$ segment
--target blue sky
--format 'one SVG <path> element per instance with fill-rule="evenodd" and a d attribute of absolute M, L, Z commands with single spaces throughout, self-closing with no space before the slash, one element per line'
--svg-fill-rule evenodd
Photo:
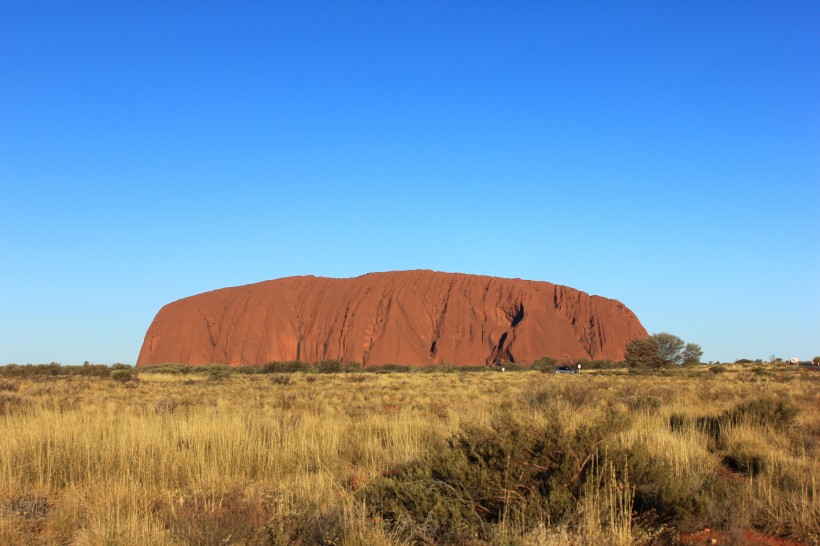
<path fill-rule="evenodd" d="M 705 361 L 820 355 L 820 5 L 816 2 L 257 2 L 4 2 L 0 10 L 0 362 L 135 362 L 147 326 L 163 304 L 198 292 L 292 275 L 355 276 L 369 272 L 420 268 L 550 281 L 624 301 L 651 332 L 668 331 L 703 346 Z"/>

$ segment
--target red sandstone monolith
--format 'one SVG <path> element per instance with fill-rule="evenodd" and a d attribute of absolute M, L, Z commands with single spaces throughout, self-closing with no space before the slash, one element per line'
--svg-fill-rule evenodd
<path fill-rule="evenodd" d="M 163 363 L 250 365 L 263 365 L 269 362 L 299 360 L 309 362 L 331 360 L 376 365 L 395 363 L 424 366 L 437 364 L 470 365 L 492 364 L 502 361 L 530 363 L 543 356 L 565 359 L 623 359 L 626 344 L 634 338 L 648 336 L 636 316 L 620 302 L 551 283 L 429 271 L 397 271 L 340 279 L 307 276 L 287 278 L 216 290 L 182 299 L 162 307 L 147 331 L 137 364 L 148 365 Z"/>

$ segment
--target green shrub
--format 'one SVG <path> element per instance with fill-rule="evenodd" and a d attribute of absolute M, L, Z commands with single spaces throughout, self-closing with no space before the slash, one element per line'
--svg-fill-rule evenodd
<path fill-rule="evenodd" d="M 111 373 L 111 379 L 118 382 L 125 383 L 134 380 L 134 376 L 130 369 L 114 369 Z"/>
<path fill-rule="evenodd" d="M 185 373 L 192 373 L 194 367 L 192 366 L 169 364 L 157 364 L 159 365 L 140 366 L 140 371 L 146 373 L 156 373 L 174 375 L 179 375 Z"/>
<path fill-rule="evenodd" d="M 612 411 L 598 420 L 569 431 L 557 420 L 535 428 L 521 424 L 512 413 L 503 414 L 488 427 L 465 426 L 443 446 L 422 459 L 392 470 L 357 492 L 358 497 L 396 532 L 404 533 L 409 540 L 431 543 L 465 543 L 490 539 L 492 526 L 508 520 L 531 530 L 544 521 L 559 522 L 569 517 L 600 447 L 606 438 L 623 430 L 627 422 L 625 415 Z"/>
<path fill-rule="evenodd" d="M 441 363 L 443 364 L 432 366 L 428 366 L 421 369 L 425 372 L 456 373 L 467 373 L 475 371 L 491 371 L 500 372 L 503 367 L 501 365 L 493 366 L 460 366 L 449 363 Z"/>
<path fill-rule="evenodd" d="M 582 370 L 608 370 L 621 368 L 625 365 L 621 362 L 617 362 L 612 360 L 592 360 L 582 359 L 575 362 L 576 367 L 579 363 L 582 367 Z"/>
<path fill-rule="evenodd" d="M 553 372 L 558 361 L 554 358 L 550 357 L 542 357 L 533 362 L 532 367 L 535 370 L 545 373 Z"/>
<path fill-rule="evenodd" d="M 275 517 L 269 522 L 268 531 L 271 539 L 261 544 L 271 544 L 274 546 L 307 545 L 327 545 L 346 544 L 345 539 L 347 523 L 345 517 L 344 509 L 340 507 L 321 508 L 317 506 L 311 505 L 296 513 L 288 512 L 279 517 Z"/>
<path fill-rule="evenodd" d="M 273 405 L 280 409 L 289 411 L 293 409 L 296 403 L 297 399 L 297 395 L 292 392 L 280 392 L 279 396 L 273 399 Z"/>
<path fill-rule="evenodd" d="M 735 425 L 742 423 L 765 426 L 770 426 L 777 429 L 785 429 L 793 422 L 799 412 L 798 408 L 782 400 L 777 400 L 770 398 L 762 398 L 741 403 L 732 409 L 725 412 L 722 417 L 725 422 Z"/>
<path fill-rule="evenodd" d="M 725 423 L 725 418 L 722 416 L 718 417 L 712 416 L 703 416 L 696 419 L 696 425 L 699 431 L 705 434 L 709 439 L 709 448 L 713 450 L 722 448 L 724 444 L 723 430 Z"/>
<path fill-rule="evenodd" d="M 179 406 L 179 401 L 175 398 L 171 396 L 163 396 L 156 401 L 154 407 L 156 413 L 161 414 L 170 414 L 175 412 Z"/>
<path fill-rule="evenodd" d="M 529 371 L 533 367 L 525 364 L 510 362 L 506 362 L 501 365 L 492 367 L 482 366 L 457 366 L 455 371 L 464 372 L 478 372 L 490 370 L 510 372 Z"/>
<path fill-rule="evenodd" d="M 328 360 L 318 363 L 317 371 L 321 373 L 337 373 L 342 371 L 343 367 L 342 363 L 337 360 Z"/>
<path fill-rule="evenodd" d="M 391 372 L 402 373 L 407 373 L 415 371 L 415 369 L 411 367 L 406 365 L 394 364 L 386 364 L 384 365 L 372 366 L 368 366 L 364 369 L 367 371 L 377 373 L 387 373 Z"/>
<path fill-rule="evenodd" d="M 291 380 L 291 376 L 286 374 L 281 373 L 271 374 L 271 382 L 275 384 L 282 385 L 286 385 L 290 384 Z"/>
<path fill-rule="evenodd" d="M 271 362 L 262 367 L 262 373 L 281 373 L 285 372 L 289 373 L 310 371 L 311 367 L 307 363 L 300 361 L 289 361 L 287 362 Z"/>
<path fill-rule="evenodd" d="M 19 390 L 19 386 L 15 383 L 4 381 L 0 383 L 0 391 L 2 391 L 15 392 Z"/>
<path fill-rule="evenodd" d="M 659 409 L 663 403 L 661 399 L 655 396 L 645 395 L 638 395 L 634 396 L 628 397 L 623 400 L 631 411 L 654 411 Z"/>
<path fill-rule="evenodd" d="M 232 369 L 226 366 L 209 366 L 202 370 L 202 373 L 206 374 L 208 380 L 213 381 L 219 381 L 223 380 L 227 378 L 233 373 Z"/>
<path fill-rule="evenodd" d="M 769 398 L 762 398 L 741 403 L 717 416 L 702 416 L 697 418 L 695 422 L 698 429 L 716 441 L 721 441 L 722 431 L 726 426 L 736 426 L 740 424 L 747 424 L 761 426 L 770 426 L 777 429 L 785 429 L 793 423 L 799 412 L 799 408 L 782 400 L 777 400 Z M 670 418 L 670 429 L 676 431 L 682 430 L 687 421 L 685 417 L 679 414 L 673 414 Z"/>
<path fill-rule="evenodd" d="M 765 466 L 765 457 L 758 452 L 754 447 L 742 443 L 731 447 L 730 451 L 725 454 L 722 459 L 722 463 L 732 471 L 750 476 L 755 476 L 761 473 Z"/>
<path fill-rule="evenodd" d="M 364 367 L 361 363 L 357 362 L 346 362 L 342 364 L 343 370 L 346 373 L 358 373 L 363 371 Z"/>
<path fill-rule="evenodd" d="M 688 422 L 687 418 L 683 415 L 678 413 L 670 414 L 669 423 L 669 427 L 671 431 L 676 432 L 683 432 L 685 429 Z"/>
<path fill-rule="evenodd" d="M 62 368 L 72 368 L 71 372 L 67 372 L 67 374 L 74 375 L 98 377 L 107 377 L 111 371 L 107 366 L 100 364 L 89 364 L 91 363 L 80 366 L 65 366 Z M 118 365 L 123 366 L 128 366 L 121 364 L 115 364 L 111 369 Z"/>
<path fill-rule="evenodd" d="M 112 369 L 107 366 L 103 365 L 86 364 L 81 366 L 63 365 L 53 362 L 48 364 L 31 364 L 23 365 L 11 364 L 0 367 L 0 376 L 17 377 L 45 377 L 68 376 L 85 376 L 108 377 Z"/>
<path fill-rule="evenodd" d="M 0 416 L 7 415 L 11 415 L 23 411 L 31 405 L 30 401 L 26 398 L 10 393 L 0 393 Z"/>
<path fill-rule="evenodd" d="M 627 450 L 616 450 L 607 454 L 612 466 L 620 473 L 622 468 L 626 468 L 629 481 L 635 488 L 633 510 L 650 518 L 658 517 L 666 521 L 674 520 L 679 521 L 690 518 L 701 510 L 703 500 L 706 496 L 702 489 L 707 483 L 698 476 L 688 475 L 676 477 L 674 470 L 665 461 L 649 451 L 645 446 L 638 444 Z M 618 478 L 625 479 L 626 475 Z"/>
<path fill-rule="evenodd" d="M 525 392 L 523 396 L 523 401 L 525 405 L 537 410 L 546 410 L 552 402 L 555 396 L 553 390 L 541 388 Z"/>
<path fill-rule="evenodd" d="M 562 398 L 569 404 L 575 408 L 582 408 L 587 407 L 598 399 L 600 395 L 599 389 L 596 385 L 580 381 L 571 381 L 567 382 L 562 382 L 556 389 L 556 394 Z M 575 379 L 577 376 L 569 376 L 570 379 Z"/>
<path fill-rule="evenodd" d="M 0 514 L 6 513 L 28 520 L 42 520 L 47 517 L 52 510 L 54 506 L 48 501 L 47 497 L 29 494 L 22 494 L 0 501 Z"/>

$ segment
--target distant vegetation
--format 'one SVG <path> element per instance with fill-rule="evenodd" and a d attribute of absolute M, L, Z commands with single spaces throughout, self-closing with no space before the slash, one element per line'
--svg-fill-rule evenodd
<path fill-rule="evenodd" d="M 237 366 L 215 365 L 195 366 L 183 364 L 162 364 L 135 368 L 124 364 L 116 364 L 110 366 L 94 364 L 81 366 L 52 364 L 24 365 L 12 364 L 0 367 L 0 376 L 17 377 L 57 376 L 114 377 L 121 378 L 129 376 L 135 378 L 141 373 L 177 375 L 195 375 L 221 377 L 232 375 L 258 375 L 291 373 L 328 374 L 373 373 L 377 374 L 392 373 L 464 373 L 496 371 L 517 372 L 532 371 L 553 372 L 559 361 L 545 356 L 531 365 L 506 362 L 496 366 L 460 366 L 449 364 L 422 367 L 397 364 L 371 365 L 364 367 L 358 363 L 343 362 L 332 360 L 315 363 L 308 363 L 300 361 L 272 362 L 263 366 Z M 580 364 L 584 370 L 615 369 L 624 367 L 624 363 L 608 360 L 594 360 L 578 359 L 571 362 L 573 366 Z"/>
<path fill-rule="evenodd" d="M 553 360 L 545 359 L 526 370 L 500 374 L 498 369 L 419 369 L 395 368 L 372 370 L 332 363 L 308 367 L 302 363 L 278 363 L 263 369 L 173 366 L 134 369 L 129 366 L 0 366 L 0 531 L 0 544 L 243 545 L 316 544 L 668 544 L 707 526 L 721 533 L 727 543 L 742 543 L 748 530 L 811 544 L 820 542 L 819 374 L 814 370 L 785 366 L 672 366 L 594 370 L 584 376 L 555 375 Z"/>
<path fill-rule="evenodd" d="M 654 334 L 648 338 L 638 338 L 627 344 L 624 362 L 627 366 L 641 368 L 657 368 L 670 365 L 699 364 L 703 353 L 699 345 L 692 343 L 685 343 L 681 338 L 665 332 Z"/>
<path fill-rule="evenodd" d="M 160 364 L 136 368 L 126 364 L 108 365 L 87 363 L 81 366 L 63 365 L 54 362 L 47 364 L 10 364 L 0 367 L 0 376 L 17 377 L 52 376 L 112 377 L 121 381 L 127 378 L 135 378 L 138 372 L 164 374 L 222 376 L 237 374 L 247 375 L 291 373 L 433 373 L 462 373 L 496 371 L 517 372 L 532 371 L 553 372 L 557 365 L 581 366 L 581 370 L 611 370 L 633 365 L 628 354 L 626 362 L 606 360 L 540 358 L 530 365 L 512 362 L 502 362 L 494 366 L 476 365 L 457 365 L 445 363 L 431 366 L 413 366 L 401 364 L 369 365 L 364 367 L 361 363 L 330 360 L 314 363 L 299 361 L 272 362 L 262 366 L 193 365 L 181 364 Z M 652 358 L 660 358 L 654 335 L 648 342 Z M 642 347 L 645 340 L 637 340 L 629 346 Z M 685 364 L 700 363 L 690 357 Z M 647 363 L 641 362 L 638 367 L 644 367 Z"/>

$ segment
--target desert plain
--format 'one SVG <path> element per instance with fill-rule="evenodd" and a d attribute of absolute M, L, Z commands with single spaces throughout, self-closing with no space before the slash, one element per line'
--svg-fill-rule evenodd
<path fill-rule="evenodd" d="M 820 540 L 820 456 L 820 375 L 815 370 L 772 364 L 679 366 L 656 370 L 618 368 L 563 375 L 524 366 L 502 372 L 497 368 L 365 369 L 339 366 L 211 367 L 0 366 L 0 544 L 152 545 L 289 544 L 704 544 L 817 544 Z"/>

